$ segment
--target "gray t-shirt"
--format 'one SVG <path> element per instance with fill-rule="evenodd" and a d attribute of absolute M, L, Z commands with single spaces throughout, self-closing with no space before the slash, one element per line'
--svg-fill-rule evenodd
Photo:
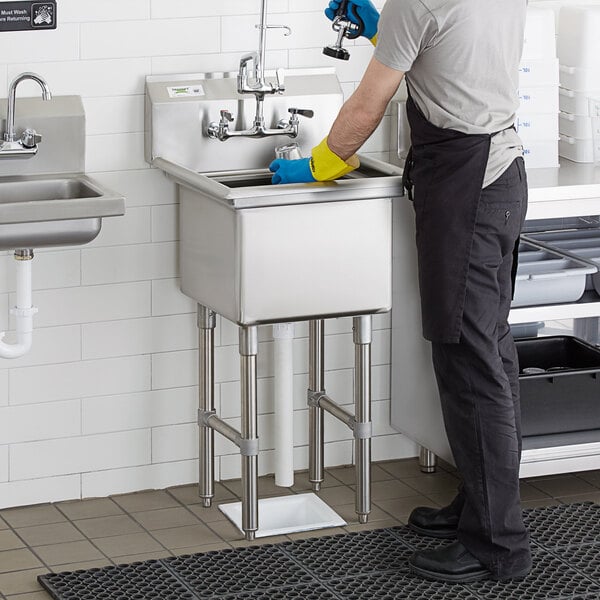
<path fill-rule="evenodd" d="M 500 176 L 515 158 L 522 155 L 522 143 L 514 129 L 506 129 L 513 125 L 518 104 L 518 67 L 522 52 L 527 4 L 526 0 L 387 0 L 381 14 L 375 57 L 386 66 L 405 72 L 411 96 L 425 117 L 434 125 L 471 134 L 502 132 L 493 137 L 483 187 L 487 186 Z"/>

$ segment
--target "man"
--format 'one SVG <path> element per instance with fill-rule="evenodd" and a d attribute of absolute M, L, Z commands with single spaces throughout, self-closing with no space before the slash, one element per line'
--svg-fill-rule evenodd
<path fill-rule="evenodd" d="M 456 499 L 448 506 L 438 510 L 420 506 L 410 515 L 409 526 L 425 535 L 458 540 L 444 547 L 416 552 L 409 561 L 413 572 L 434 580 L 464 582 L 487 578 L 502 580 L 524 577 L 531 568 L 530 542 L 521 515 L 518 476 L 521 446 L 517 356 L 507 321 L 516 267 L 516 249 L 527 206 L 527 189 L 521 143 L 513 127 L 517 105 L 518 66 L 523 44 L 526 0 L 388 0 L 380 16 L 369 0 L 351 0 L 365 24 L 364 35 L 376 45 L 375 53 L 355 93 L 342 108 L 327 138 L 314 149 L 310 159 L 272 162 L 273 184 L 336 179 L 357 166 L 356 152 L 378 125 L 405 74 L 409 93 L 407 105 L 413 147 L 405 168 L 405 186 L 414 202 L 424 337 L 432 342 L 432 356 L 447 434 L 462 482 Z M 325 14 L 332 18 L 340 0 L 332 0 Z"/>

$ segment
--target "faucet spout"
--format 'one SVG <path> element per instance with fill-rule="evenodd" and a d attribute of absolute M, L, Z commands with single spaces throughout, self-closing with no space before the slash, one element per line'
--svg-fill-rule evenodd
<path fill-rule="evenodd" d="M 35 73 L 29 72 L 25 72 L 16 77 L 11 83 L 9 87 L 9 93 L 8 100 L 6 132 L 4 134 L 4 140 L 7 142 L 15 142 L 15 116 L 16 94 L 17 87 L 22 81 L 29 80 L 35 81 L 41 87 L 43 100 L 50 100 L 52 96 L 49 86 L 41 76 Z"/>

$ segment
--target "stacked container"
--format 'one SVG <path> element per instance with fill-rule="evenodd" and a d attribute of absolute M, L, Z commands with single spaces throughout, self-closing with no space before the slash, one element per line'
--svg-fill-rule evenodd
<path fill-rule="evenodd" d="M 559 102 L 558 98 L 559 72 L 559 64 L 556 54 L 556 35 L 554 11 L 550 9 L 528 7 L 523 53 L 519 71 L 519 92 L 520 106 L 517 112 L 516 128 L 523 142 L 525 163 L 528 168 L 558 167 L 558 141 L 559 137 L 558 124 Z"/>
<path fill-rule="evenodd" d="M 562 6 L 559 16 L 558 51 L 560 66 L 560 114 L 559 123 L 560 135 L 559 150 L 561 156 L 577 162 L 597 162 L 600 158 L 600 69 L 598 61 L 600 54 L 600 5 L 588 6 Z"/>

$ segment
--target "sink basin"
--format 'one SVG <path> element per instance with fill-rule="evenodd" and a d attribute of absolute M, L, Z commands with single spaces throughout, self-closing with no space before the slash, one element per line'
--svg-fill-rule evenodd
<path fill-rule="evenodd" d="M 124 214 L 124 198 L 100 185 L 88 176 L 81 174 L 63 176 L 20 176 L 0 178 L 0 250 L 8 250 L 18 248 L 35 248 L 84 244 L 94 239 L 100 231 L 103 217 L 116 216 Z"/>
<path fill-rule="evenodd" d="M 270 173 L 265 169 L 259 169 L 206 173 L 197 173 L 183 166 L 158 158 L 153 164 L 167 173 L 179 184 L 181 289 L 185 294 L 239 325 L 248 325 L 385 312 L 391 308 L 391 200 L 400 195 L 401 170 L 382 162 L 361 157 L 361 169 L 336 182 L 272 186 Z"/>

